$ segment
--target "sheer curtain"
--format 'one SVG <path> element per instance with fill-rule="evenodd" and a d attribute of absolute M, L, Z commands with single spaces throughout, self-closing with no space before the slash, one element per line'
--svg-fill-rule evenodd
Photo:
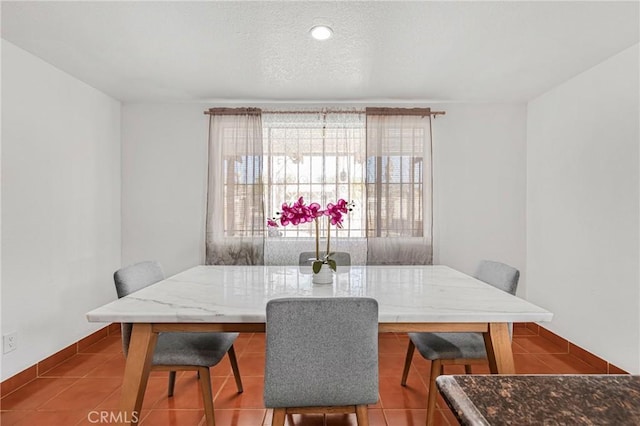
<path fill-rule="evenodd" d="M 263 147 L 261 110 L 256 108 L 210 108 L 208 185 L 206 223 L 206 264 L 231 264 L 246 265 L 263 264 L 265 223 L 262 174 L 263 158 Z"/>
<path fill-rule="evenodd" d="M 275 112 L 263 114 L 263 132 L 265 152 L 264 177 L 266 189 L 266 212 L 269 217 L 279 210 L 283 202 L 290 203 L 302 196 L 306 202 L 317 202 L 323 206 L 340 198 L 355 202 L 356 208 L 346 216 L 341 230 L 331 225 L 331 251 L 348 251 L 354 264 L 365 264 L 366 258 L 365 221 L 365 177 L 366 157 L 365 116 L 362 111 L 312 112 L 297 111 L 292 113 Z M 265 264 L 297 264 L 299 252 L 314 250 L 315 233 L 313 223 L 270 229 L 266 239 Z M 321 220 L 321 237 L 326 239 L 327 221 Z"/>
<path fill-rule="evenodd" d="M 390 108 L 366 108 L 367 168 L 366 189 L 367 205 L 367 264 L 432 264 L 432 182 L 431 117 L 429 109 L 421 108 L 410 109 Z"/>

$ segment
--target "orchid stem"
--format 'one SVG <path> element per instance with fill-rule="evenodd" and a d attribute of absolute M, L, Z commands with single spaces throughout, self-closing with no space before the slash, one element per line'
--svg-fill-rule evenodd
<path fill-rule="evenodd" d="M 328 216 L 327 221 L 327 242 L 326 251 L 326 255 L 328 258 L 330 251 L 330 219 Z"/>
<path fill-rule="evenodd" d="M 317 218 L 314 219 L 316 230 L 316 259 L 319 260 L 320 260 L 319 253 L 319 223 Z"/>

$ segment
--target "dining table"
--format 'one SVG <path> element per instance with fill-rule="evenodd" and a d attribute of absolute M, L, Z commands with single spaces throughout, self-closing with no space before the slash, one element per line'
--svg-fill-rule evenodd
<path fill-rule="evenodd" d="M 288 297 L 371 297 L 379 303 L 379 332 L 477 332 L 483 334 L 491 373 L 515 374 L 509 324 L 515 322 L 544 322 L 552 320 L 552 313 L 526 300 L 512 295 L 445 265 L 391 265 L 339 266 L 331 284 L 313 284 L 310 266 L 198 265 L 88 312 L 87 318 L 89 322 L 132 323 L 133 327 L 121 391 L 120 414 L 121 424 L 134 424 L 140 413 L 158 332 L 265 332 L 266 303 L 272 299 Z"/>

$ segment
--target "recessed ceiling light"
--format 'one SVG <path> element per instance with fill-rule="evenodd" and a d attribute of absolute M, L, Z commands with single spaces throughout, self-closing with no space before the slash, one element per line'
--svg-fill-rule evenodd
<path fill-rule="evenodd" d="M 332 35 L 333 34 L 333 30 L 328 26 L 324 25 L 316 25 L 310 29 L 310 33 L 313 38 L 317 40 L 324 40 L 329 39 Z"/>

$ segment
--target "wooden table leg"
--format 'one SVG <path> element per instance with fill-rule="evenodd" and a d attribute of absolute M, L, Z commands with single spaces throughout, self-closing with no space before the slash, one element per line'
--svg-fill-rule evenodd
<path fill-rule="evenodd" d="M 491 372 L 495 374 L 515 374 L 515 368 L 509 331 L 509 325 L 506 323 L 489 323 L 489 332 L 483 333 L 488 359 Z"/>
<path fill-rule="evenodd" d="M 121 421 L 120 425 L 136 425 L 140 419 L 140 412 L 151 366 L 152 358 L 158 335 L 157 333 L 152 332 L 152 325 L 147 323 L 134 323 L 126 363 L 122 388 L 119 417 Z"/>

